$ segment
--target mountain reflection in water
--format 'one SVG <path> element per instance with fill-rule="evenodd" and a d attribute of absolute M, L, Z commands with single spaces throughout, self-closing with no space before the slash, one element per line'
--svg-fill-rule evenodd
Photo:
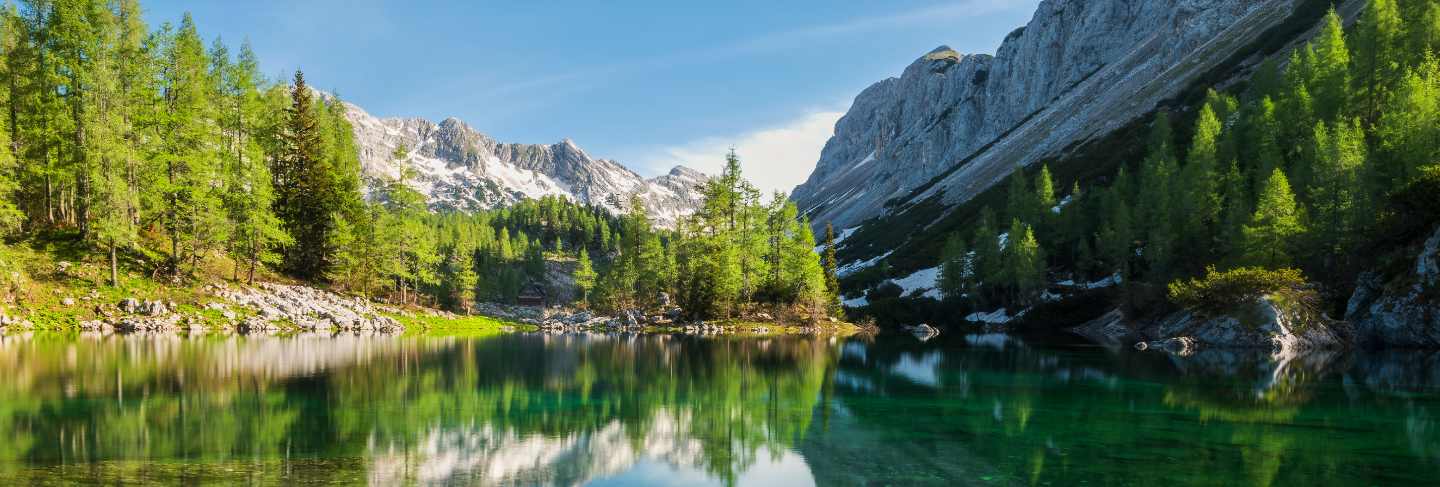
<path fill-rule="evenodd" d="M 289 337 L 119 337 L 88 339 L 51 335 L 0 338 L 0 457 L 0 477 L 27 482 L 162 482 L 535 485 L 1067 485 L 1212 485 L 1375 484 L 1424 483 L 1440 476 L 1440 353 L 1317 354 L 1280 358 L 1245 352 L 1205 351 L 1186 357 L 1068 345 L 1033 345 L 1006 335 L 945 335 L 923 344 L 906 335 L 866 338 L 702 338 L 655 335 L 510 335 L 483 338 Z"/>

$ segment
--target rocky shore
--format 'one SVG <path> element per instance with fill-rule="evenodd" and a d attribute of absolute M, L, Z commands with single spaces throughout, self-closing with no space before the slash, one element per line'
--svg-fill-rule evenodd
<path fill-rule="evenodd" d="M 78 321 L 73 326 L 85 335 L 133 334 L 222 333 L 267 335 L 276 333 L 347 334 L 393 334 L 403 332 L 407 326 L 395 317 L 415 317 L 426 313 L 432 318 L 459 320 L 465 317 L 442 311 L 395 307 L 307 286 L 272 283 L 260 283 L 254 286 L 211 284 L 200 289 L 194 303 L 182 304 L 167 300 L 126 297 L 114 303 L 104 303 L 95 293 L 78 299 L 65 298 L 64 306 L 87 306 L 95 318 Z M 803 325 L 779 325 L 768 313 L 756 313 L 745 320 L 712 323 L 683 321 L 681 309 L 671 307 L 666 312 L 646 314 L 634 309 L 611 316 L 576 309 L 557 307 L 542 308 L 491 303 L 478 303 L 473 314 L 522 325 L 529 325 L 545 333 L 608 332 L 669 332 L 702 335 L 795 333 L 813 334 L 842 332 L 860 328 L 833 320 Z M 39 329 L 31 320 L 0 314 L 0 333 L 22 333 Z"/>
<path fill-rule="evenodd" d="M 861 328 L 832 319 L 819 323 L 788 325 L 776 323 L 774 316 L 767 313 L 756 313 L 741 320 L 728 322 L 684 321 L 680 308 L 671 308 L 664 312 L 647 314 L 637 310 L 626 310 L 615 316 L 603 315 L 584 310 L 559 307 L 542 308 L 486 303 L 480 303 L 474 308 L 477 314 L 534 326 L 544 333 L 606 332 L 642 332 L 663 331 L 699 335 L 795 333 L 802 334 L 816 334 L 833 333 L 842 329 Z"/>
<path fill-rule="evenodd" d="M 212 284 L 202 288 L 205 304 L 182 306 L 172 301 L 142 299 L 127 297 L 115 303 L 97 303 L 94 295 L 82 298 L 97 318 L 78 322 L 75 326 L 83 333 L 165 333 L 215 331 L 248 334 L 272 334 L 278 332 L 359 332 L 386 334 L 404 330 L 399 322 L 385 314 L 404 314 L 401 310 L 381 306 L 357 297 L 346 296 L 310 287 L 272 283 L 262 283 L 253 287 Z M 0 331 L 13 333 L 33 330 L 37 326 L 28 319 L 0 315 Z M 74 299 L 66 298 L 65 305 L 79 305 Z"/>

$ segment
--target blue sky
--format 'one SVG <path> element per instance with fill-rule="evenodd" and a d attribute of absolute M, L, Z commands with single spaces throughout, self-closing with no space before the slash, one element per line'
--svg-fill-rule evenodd
<path fill-rule="evenodd" d="M 993 53 L 1004 35 L 1028 21 L 1039 0 L 907 0 L 838 2 L 833 0 L 627 1 L 478 1 L 282 0 L 218 1 L 149 0 L 142 2 L 152 26 L 192 11 L 203 37 L 221 36 L 234 47 L 248 37 L 270 77 L 303 68 L 313 86 L 334 91 L 378 116 L 460 117 L 479 130 L 506 142 L 551 143 L 569 137 L 595 157 L 613 158 L 646 176 L 661 173 L 679 162 L 709 172 L 717 168 L 726 147 L 737 146 L 748 173 L 764 188 L 788 190 L 809 174 L 834 123 L 860 89 L 898 73 L 910 62 L 942 43 L 968 53 Z"/>

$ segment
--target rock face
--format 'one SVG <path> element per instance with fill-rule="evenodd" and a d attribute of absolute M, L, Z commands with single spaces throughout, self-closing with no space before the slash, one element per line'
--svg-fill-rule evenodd
<path fill-rule="evenodd" d="M 499 207 L 526 198 L 557 195 L 579 202 L 604 206 L 617 213 L 627 210 L 630 195 L 637 195 L 657 222 L 667 226 L 698 208 L 700 196 L 695 186 L 709 179 L 703 173 L 678 165 L 667 174 L 647 179 L 611 160 L 593 158 L 568 139 L 552 145 L 502 144 L 453 117 L 437 123 L 417 118 L 376 118 L 357 106 L 346 103 L 347 116 L 353 127 L 363 173 L 370 182 L 398 178 L 403 164 L 415 170 L 412 186 L 429 197 L 432 208 L 470 210 Z M 406 161 L 392 161 L 393 150 L 402 144 L 410 150 Z"/>
<path fill-rule="evenodd" d="M 1362 275 L 1347 306 L 1346 319 L 1354 324 L 1359 345 L 1372 348 L 1385 347 L 1440 348 L 1440 309 L 1435 298 L 1440 279 L 1440 227 L 1425 242 L 1415 259 L 1412 273 L 1400 276 L 1393 282 L 1387 284 L 1373 274 Z"/>
<path fill-rule="evenodd" d="M 1322 319 L 1302 319 L 1295 314 L 1287 312 L 1273 300 L 1266 298 L 1239 306 L 1234 313 L 1215 316 L 1204 316 L 1187 311 L 1172 314 L 1144 330 L 1143 334 L 1155 339 L 1136 348 L 1157 348 L 1181 354 L 1189 354 L 1204 348 L 1267 350 L 1277 356 L 1288 356 L 1307 351 L 1345 349 L 1353 342 L 1353 334 L 1347 325 Z"/>
<path fill-rule="evenodd" d="M 851 227 L 871 217 L 885 215 L 887 200 L 910 205 L 936 197 L 949 206 L 965 201 L 999 181 L 1017 167 L 1060 155 L 1071 145 L 1102 136 L 1146 114 L 1293 14 L 1297 0 L 1044 0 L 1029 23 L 1006 37 L 995 55 L 963 55 L 943 46 L 915 60 L 899 77 L 882 81 L 861 92 L 835 129 L 809 179 L 794 190 L 793 197 L 818 226 L 830 221 L 840 228 Z"/>

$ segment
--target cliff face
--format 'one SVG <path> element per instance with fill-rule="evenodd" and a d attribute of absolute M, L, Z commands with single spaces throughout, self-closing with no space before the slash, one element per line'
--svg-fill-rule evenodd
<path fill-rule="evenodd" d="M 848 113 L 839 121 L 810 178 L 792 195 L 818 226 L 830 221 L 842 229 L 893 211 L 885 203 L 911 204 L 937 197 L 950 206 L 966 201 L 1005 177 L 1015 168 L 1062 155 L 1068 147 L 1106 134 L 1151 111 L 1287 19 L 1294 11 L 1298 0 L 1048 0 L 1041 3 L 1030 23 L 1006 37 L 994 56 L 961 54 L 943 46 L 916 60 L 898 77 L 878 82 L 858 95 Z"/>
<path fill-rule="evenodd" d="M 417 172 L 410 184 L 430 198 L 431 206 L 438 209 L 472 210 L 502 206 L 527 198 L 558 195 L 580 202 L 604 206 L 617 213 L 626 212 L 631 195 L 638 196 L 658 225 L 669 226 L 698 207 L 700 196 L 695 187 L 709 178 L 700 172 L 679 165 L 663 176 L 647 179 L 612 160 L 593 158 L 568 139 L 549 145 L 501 143 L 453 117 L 437 123 L 417 118 L 377 118 L 355 105 L 347 105 L 347 116 L 354 129 L 363 173 L 369 181 L 398 177 L 402 165 L 407 165 Z M 393 151 L 401 144 L 409 149 L 409 157 L 403 161 L 392 160 Z"/>

